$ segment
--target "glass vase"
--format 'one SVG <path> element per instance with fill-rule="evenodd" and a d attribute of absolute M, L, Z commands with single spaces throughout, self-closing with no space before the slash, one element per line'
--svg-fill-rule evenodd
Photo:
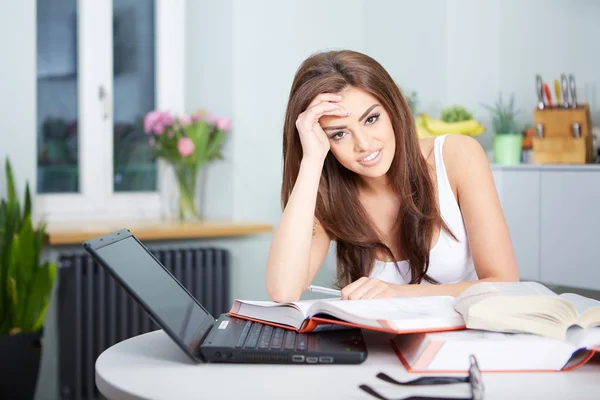
<path fill-rule="evenodd" d="M 175 178 L 177 183 L 178 195 L 178 219 L 181 221 L 191 221 L 200 220 L 201 216 L 199 212 L 197 191 L 198 187 L 198 181 L 199 169 L 192 166 L 183 164 L 183 165 L 174 165 Z"/>

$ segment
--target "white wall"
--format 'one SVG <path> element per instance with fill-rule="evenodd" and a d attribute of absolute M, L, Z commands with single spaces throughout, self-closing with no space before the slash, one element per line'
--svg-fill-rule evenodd
<path fill-rule="evenodd" d="M 5 175 L 4 166 L 6 156 L 10 158 L 18 193 L 22 198 L 24 191 L 25 185 L 28 181 L 31 191 L 35 190 L 36 174 L 35 138 L 36 124 L 35 114 L 36 108 L 36 0 L 21 0 L 16 2 L 9 0 L 0 0 L 0 49 L 2 53 L 2 60 L 0 66 L 0 198 L 5 193 Z"/>

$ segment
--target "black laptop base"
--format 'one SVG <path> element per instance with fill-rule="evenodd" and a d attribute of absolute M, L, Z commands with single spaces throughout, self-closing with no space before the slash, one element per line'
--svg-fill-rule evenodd
<path fill-rule="evenodd" d="M 208 362 L 227 363 L 311 364 L 360 364 L 367 358 L 367 349 L 360 329 L 344 329 L 304 334 L 291 330 L 229 316 L 223 314 L 216 322 L 199 349 L 203 359 Z"/>

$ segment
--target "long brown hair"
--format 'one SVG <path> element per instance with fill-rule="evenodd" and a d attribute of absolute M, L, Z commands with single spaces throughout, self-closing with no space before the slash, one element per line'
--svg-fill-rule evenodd
<path fill-rule="evenodd" d="M 362 90 L 375 97 L 389 114 L 396 139 L 395 155 L 388 173 L 389 182 L 401 201 L 400 211 L 395 224 L 395 240 L 410 265 L 412 283 L 420 283 L 423 279 L 435 283 L 427 274 L 431 240 L 436 227 L 443 224 L 439 211 L 434 188 L 426 160 L 421 153 L 413 117 L 407 101 L 389 74 L 377 61 L 366 55 L 354 51 L 342 50 L 314 54 L 302 63 L 297 72 L 292 84 L 284 122 L 282 204 L 285 208 L 298 175 L 303 154 L 302 147 L 296 126 L 296 120 L 299 114 L 305 110 L 314 97 L 323 92 L 339 93 L 349 85 Z M 315 216 L 331 239 L 336 241 L 337 272 L 337 284 L 341 287 L 369 273 L 375 259 L 377 249 L 385 251 L 394 259 L 391 249 L 383 243 L 376 228 L 359 200 L 356 174 L 342 166 L 330 151 L 324 163 L 319 185 L 315 212 Z"/>

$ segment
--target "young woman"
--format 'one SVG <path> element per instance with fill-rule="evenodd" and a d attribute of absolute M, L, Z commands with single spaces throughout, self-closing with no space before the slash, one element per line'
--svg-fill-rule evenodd
<path fill-rule="evenodd" d="M 518 274 L 510 237 L 502 212 L 487 158 L 477 141 L 467 136 L 451 135 L 419 140 L 408 104 L 391 77 L 378 62 L 363 54 L 351 51 L 333 51 L 313 55 L 301 64 L 292 85 L 284 123 L 282 200 L 284 211 L 273 238 L 267 261 L 267 292 L 274 301 L 295 301 L 306 290 L 326 256 L 331 241 L 336 241 L 337 284 L 342 290 L 342 299 L 365 299 L 387 297 L 438 295 L 456 295 L 476 281 L 517 281 Z"/>

